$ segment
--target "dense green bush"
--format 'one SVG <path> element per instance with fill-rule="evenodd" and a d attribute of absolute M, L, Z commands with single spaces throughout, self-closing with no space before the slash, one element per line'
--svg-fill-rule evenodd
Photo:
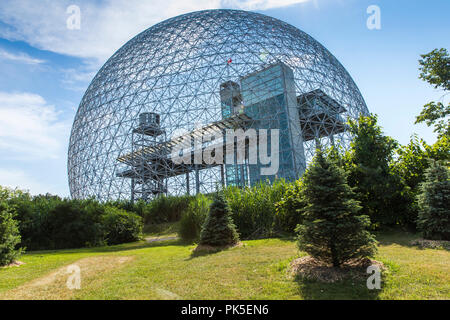
<path fill-rule="evenodd" d="M 110 204 L 103 204 L 94 200 L 70 200 L 48 195 L 44 195 L 32 197 L 28 193 L 18 192 L 8 198 L 8 204 L 16 210 L 20 233 L 22 237 L 21 245 L 26 247 L 30 250 L 46 250 L 88 247 L 134 241 L 139 239 L 143 227 L 142 218 L 134 214 L 121 209 L 113 210 Z"/>
<path fill-rule="evenodd" d="M 135 213 L 144 219 L 144 224 L 156 224 L 178 222 L 181 218 L 184 211 L 188 207 L 189 203 L 193 197 L 185 195 L 187 196 L 161 196 L 148 203 L 142 200 L 137 201 L 133 203 L 130 201 L 116 201 L 108 202 L 106 205 L 118 208 L 126 211 Z"/>
<path fill-rule="evenodd" d="M 425 172 L 430 166 L 430 160 L 443 161 L 450 161 L 450 139 L 445 136 L 441 137 L 434 145 L 429 145 L 424 141 L 414 136 L 408 145 L 399 147 L 396 152 L 397 156 L 392 166 L 394 174 L 401 178 L 406 184 L 409 187 L 411 196 L 411 215 L 410 224 L 415 223 L 418 218 L 419 207 L 418 202 L 418 196 L 421 191 L 420 185 L 425 181 Z"/>
<path fill-rule="evenodd" d="M 14 206 L 17 210 L 20 230 L 22 237 L 22 244 L 31 250 L 39 250 L 58 249 L 75 248 L 100 245 L 104 244 L 104 239 L 101 218 L 104 212 L 103 205 L 93 200 L 80 201 L 78 200 L 64 200 L 58 197 L 48 195 L 31 198 L 29 195 L 24 194 L 10 200 L 10 204 Z"/>
<path fill-rule="evenodd" d="M 281 201 L 288 186 L 284 180 L 280 180 L 271 185 L 268 183 L 261 183 L 253 187 L 241 189 L 237 187 L 229 187 L 224 190 L 224 194 L 231 208 L 233 220 L 237 227 L 242 238 L 260 238 L 274 236 L 278 230 L 276 230 L 277 227 L 284 228 L 277 217 L 276 212 L 276 204 Z M 293 230 L 281 230 L 288 232 L 293 232 Z"/>
<path fill-rule="evenodd" d="M 112 245 L 131 242 L 139 240 L 142 238 L 143 222 L 142 218 L 136 214 L 111 206 L 106 206 L 102 221 L 102 228 L 104 229 L 105 239 L 108 245 Z"/>
<path fill-rule="evenodd" d="M 375 239 L 366 229 L 371 225 L 368 216 L 358 215 L 360 208 L 359 203 L 354 199 L 355 195 L 348 185 L 344 171 L 337 166 L 335 162 L 324 156 L 322 150 L 318 149 L 315 157 L 304 176 L 303 197 L 306 203 L 304 224 L 298 226 L 299 239 L 298 243 L 300 251 L 305 251 L 315 258 L 332 264 L 337 268 L 350 259 L 357 259 L 371 256 L 376 252 Z"/>
<path fill-rule="evenodd" d="M 303 180 L 299 180 L 287 185 L 287 186 L 283 196 L 281 200 L 275 204 L 276 210 L 274 229 L 279 232 L 286 233 L 293 233 L 296 227 L 303 222 L 303 215 L 306 204 L 302 196 L 303 184 Z"/>
<path fill-rule="evenodd" d="M 423 232 L 425 239 L 436 240 L 450 240 L 450 176 L 448 168 L 432 160 L 430 168 L 426 172 L 426 180 L 421 186 L 421 192 L 418 197 L 419 209 L 419 217 L 418 221 L 419 229 Z"/>
<path fill-rule="evenodd" d="M 349 121 L 349 130 L 354 136 L 350 149 L 345 156 L 345 169 L 348 174 L 348 184 L 355 190 L 357 199 L 372 222 L 372 227 L 377 228 L 389 226 L 403 226 L 416 223 L 414 217 L 411 213 L 411 208 L 414 200 L 407 185 L 392 169 L 391 165 L 398 143 L 390 137 L 384 135 L 379 125 L 377 116 L 372 115 L 368 117 L 361 116 L 358 121 Z"/>
<path fill-rule="evenodd" d="M 50 246 L 45 249 L 59 249 L 76 248 L 98 246 L 104 244 L 104 232 L 102 224 L 102 216 L 104 213 L 104 207 L 98 202 L 91 200 L 84 201 L 72 200 L 64 200 L 49 211 L 48 224 L 51 239 Z"/>
<path fill-rule="evenodd" d="M 142 200 L 139 200 L 135 202 L 134 203 L 128 200 L 119 200 L 115 201 L 110 201 L 104 204 L 107 206 L 113 207 L 137 214 L 138 215 L 142 218 L 145 219 L 146 215 L 149 210 L 149 204 Z"/>
<path fill-rule="evenodd" d="M 21 240 L 18 228 L 18 222 L 14 218 L 15 212 L 6 202 L 2 201 L 0 203 L 0 266 L 8 265 L 16 260 L 18 256 L 22 253 L 23 249 L 17 247 Z"/>
<path fill-rule="evenodd" d="M 52 233 L 54 228 L 52 226 L 53 222 L 51 219 L 50 212 L 57 206 L 61 204 L 64 201 L 58 197 L 48 196 L 41 196 L 31 197 L 28 193 L 23 193 L 9 200 L 10 205 L 16 208 L 17 214 L 17 219 L 19 222 L 19 228 L 22 239 L 22 245 L 26 247 L 30 250 L 50 249 L 54 249 L 55 247 Z"/>
<path fill-rule="evenodd" d="M 211 200 L 205 195 L 200 194 L 192 199 L 189 204 L 181 219 L 179 227 L 179 235 L 181 239 L 187 242 L 193 242 L 199 240 L 202 227 L 208 216 L 209 210 L 211 204 Z"/>
<path fill-rule="evenodd" d="M 171 222 L 176 222 L 180 220 L 184 211 L 186 210 L 192 197 L 190 196 L 182 196 L 178 197 L 172 196 L 162 196 L 157 198 L 148 204 L 145 210 L 144 220 L 146 224 L 150 223 L 155 224 Z"/>
<path fill-rule="evenodd" d="M 239 242 L 239 237 L 231 215 L 231 210 L 223 193 L 220 192 L 216 194 L 215 193 L 213 201 L 210 207 L 209 214 L 202 228 L 200 236 L 200 245 L 221 246 L 233 245 Z"/>

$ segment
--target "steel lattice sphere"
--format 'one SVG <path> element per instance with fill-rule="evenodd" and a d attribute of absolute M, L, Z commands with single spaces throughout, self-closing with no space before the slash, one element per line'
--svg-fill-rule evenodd
<path fill-rule="evenodd" d="M 248 127 L 289 130 L 281 134 L 281 148 L 287 150 L 280 161 L 281 173 L 274 177 L 293 178 L 299 177 L 314 153 L 316 140 L 320 139 L 322 144 L 348 146 L 351 137 L 347 131 L 346 121 L 369 113 L 362 96 L 349 74 L 333 55 L 313 38 L 293 26 L 265 15 L 235 10 L 209 10 L 182 15 L 157 24 L 132 39 L 113 55 L 94 78 L 82 100 L 73 125 L 69 149 L 68 170 L 70 190 L 73 198 L 95 197 L 100 200 L 151 198 L 162 193 L 175 195 L 199 192 L 209 192 L 220 183 L 242 185 L 253 184 L 251 169 L 240 170 L 238 165 L 202 168 L 192 167 L 164 175 L 160 173 L 148 174 L 157 164 L 150 164 L 149 157 L 164 158 L 163 147 L 154 148 L 140 159 L 140 168 L 136 156 L 145 147 L 166 145 L 182 130 L 189 133 L 196 128 L 238 117 L 245 112 L 253 122 Z M 158 129 L 150 132 L 138 128 L 152 122 Z M 292 159 L 297 159 L 295 165 L 291 165 Z"/>

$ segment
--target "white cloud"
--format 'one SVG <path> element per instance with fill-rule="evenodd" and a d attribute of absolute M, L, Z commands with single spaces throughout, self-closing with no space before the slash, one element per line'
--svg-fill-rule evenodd
<path fill-rule="evenodd" d="M 45 185 L 35 180 L 31 177 L 25 172 L 20 170 L 12 170 L 0 169 L 0 185 L 4 187 L 8 187 L 12 189 L 18 189 L 22 190 L 27 191 L 34 195 L 41 194 L 45 194 L 51 190 Z"/>
<path fill-rule="evenodd" d="M 101 64 L 127 41 L 139 33 L 158 22 L 177 15 L 193 11 L 225 7 L 252 10 L 263 10 L 287 6 L 309 0 L 154 0 L 150 1 L 130 0 L 76 1 L 81 10 L 81 30 L 69 30 L 66 23 L 69 16 L 66 12 L 67 7 L 73 4 L 73 0 L 42 0 L 38 1 L 28 0 L 1 0 L 0 5 L 0 19 L 11 27 L 0 29 L 0 36 L 8 39 L 25 41 L 38 48 L 69 55 L 85 58 L 95 58 L 97 63 Z"/>
<path fill-rule="evenodd" d="M 92 80 L 96 74 L 97 70 L 96 66 L 89 65 L 91 66 L 84 67 L 79 70 L 72 68 L 59 70 L 63 76 L 61 81 L 66 89 L 79 92 L 85 92 L 89 84 Z"/>
<path fill-rule="evenodd" d="M 311 0 L 223 0 L 222 5 L 226 7 L 243 9 L 244 10 L 265 10 L 284 7 L 310 1 Z"/>
<path fill-rule="evenodd" d="M 38 48 L 69 55 L 85 58 L 96 58 L 101 64 L 127 41 L 142 31 L 160 21 L 179 14 L 197 10 L 219 7 L 220 0 L 188 0 L 184 1 L 166 0 L 143 1 L 139 0 L 105 0 L 100 2 L 88 1 L 78 2 L 81 10 L 81 30 L 69 30 L 66 23 L 69 16 L 66 12 L 67 7 L 74 2 L 70 0 L 63 0 L 59 1 L 49 0 L 32 1 L 28 0 L 1 0 L 0 5 L 0 20 L 13 27 L 0 29 L 0 36 L 16 40 L 22 40 Z"/>
<path fill-rule="evenodd" d="M 70 128 L 70 122 L 59 119 L 60 114 L 56 110 L 54 106 L 50 105 L 39 95 L 27 93 L 10 93 L 0 92 L 0 152 L 2 160 L 14 159 L 19 160 L 56 159 L 61 158 L 65 153 L 64 149 L 68 140 Z"/>
<path fill-rule="evenodd" d="M 14 61 L 27 64 L 31 64 L 33 65 L 45 63 L 47 61 L 34 58 L 24 53 L 12 53 L 4 50 L 0 50 L 0 59 Z"/>

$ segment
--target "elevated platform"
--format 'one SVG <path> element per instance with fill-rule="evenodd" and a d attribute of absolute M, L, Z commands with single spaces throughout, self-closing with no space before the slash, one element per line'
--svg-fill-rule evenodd
<path fill-rule="evenodd" d="M 160 181 L 165 179 L 219 166 L 218 164 L 194 164 L 194 152 L 203 152 L 206 146 L 202 145 L 202 150 L 195 150 L 193 146 L 186 146 L 185 150 L 191 153 L 191 164 L 179 164 L 174 162 L 172 158 L 172 150 L 190 138 L 192 141 L 205 135 L 223 134 L 228 129 L 241 129 L 246 130 L 251 127 L 253 119 L 242 111 L 226 119 L 209 124 L 167 141 L 144 147 L 136 151 L 119 157 L 117 161 L 130 167 L 126 171 L 116 173 L 118 177 L 133 179 L 138 183 L 144 184 L 148 181 Z M 343 106 L 319 89 L 297 97 L 297 103 L 300 125 L 304 142 L 344 132 L 347 128 L 341 115 L 347 111 Z M 132 132 L 143 135 L 158 136 L 166 132 L 160 129 L 140 127 Z M 223 148 L 224 162 L 225 160 L 227 143 L 222 140 L 208 146 L 212 148 Z"/>
<path fill-rule="evenodd" d="M 315 139 L 335 135 L 344 132 L 347 128 L 341 115 L 347 111 L 343 106 L 319 89 L 318 89 L 297 97 L 302 133 L 304 141 L 310 141 Z"/>
<path fill-rule="evenodd" d="M 252 119 L 244 114 L 239 114 L 227 119 L 215 122 L 165 142 L 153 146 L 145 147 L 137 151 L 121 156 L 116 160 L 131 167 L 131 169 L 118 173 L 118 177 L 135 179 L 152 180 L 177 176 L 195 171 L 196 170 L 201 170 L 218 166 L 218 164 L 176 164 L 172 159 L 172 152 L 173 148 L 180 145 L 189 138 L 193 139 L 207 135 L 212 135 L 219 132 L 223 134 L 226 129 L 243 129 L 247 128 Z M 225 156 L 226 144 L 221 140 L 215 144 L 217 148 L 223 147 Z M 192 151 L 191 158 L 191 163 L 194 163 L 194 154 Z"/>

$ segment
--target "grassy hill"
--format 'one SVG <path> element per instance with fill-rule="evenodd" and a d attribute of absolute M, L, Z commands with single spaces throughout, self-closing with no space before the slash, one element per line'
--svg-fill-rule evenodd
<path fill-rule="evenodd" d="M 19 267 L 0 268 L 0 299 L 272 299 L 450 299 L 450 252 L 442 249 L 420 249 L 409 245 L 410 241 L 418 237 L 410 234 L 386 233 L 377 236 L 380 243 L 379 252 L 376 259 L 384 262 L 390 268 L 383 280 L 381 291 L 371 291 L 367 289 L 365 281 L 348 280 L 340 283 L 328 284 L 294 279 L 288 275 L 287 270 L 291 261 L 300 255 L 293 239 L 276 239 L 245 241 L 245 246 L 217 253 L 195 257 L 191 255 L 194 246 L 183 244 L 176 240 L 150 243 L 146 241 L 112 247 L 72 250 L 32 252 L 26 254 L 19 259 L 25 263 Z M 68 277 L 67 267 L 73 263 L 81 268 L 81 290 L 67 290 L 66 282 Z M 172 234 L 173 230 L 166 226 L 156 232 L 155 236 L 164 237 L 163 229 Z"/>

